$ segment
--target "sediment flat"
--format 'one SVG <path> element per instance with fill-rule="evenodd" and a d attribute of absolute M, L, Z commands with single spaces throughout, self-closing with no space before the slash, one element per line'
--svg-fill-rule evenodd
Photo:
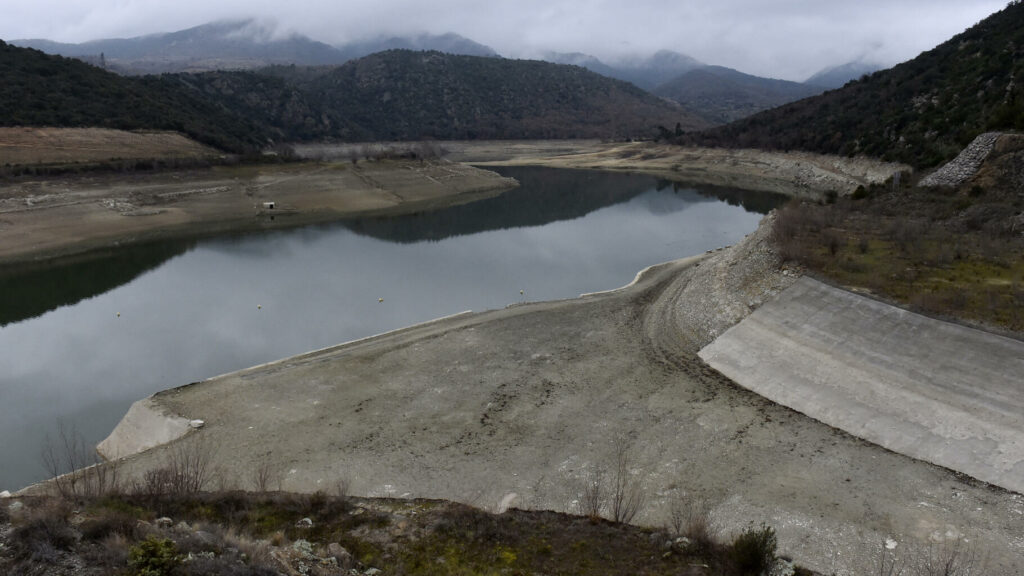
<path fill-rule="evenodd" d="M 356 164 L 319 162 L 229 166 L 148 173 L 93 173 L 54 177 L 20 177 L 0 183 L 0 264 L 35 261 L 159 238 L 182 237 L 324 222 L 347 217 L 408 213 L 462 203 L 494 195 L 517 185 L 515 181 L 486 170 L 443 160 L 424 161 L 386 160 Z"/>
<path fill-rule="evenodd" d="M 131 476 L 165 464 L 171 449 L 205 446 L 212 449 L 226 487 L 249 487 L 258 469 L 273 469 L 284 490 L 329 490 L 344 481 L 355 494 L 448 498 L 496 509 L 500 504 L 571 511 L 581 483 L 596 466 L 610 466 L 616 440 L 630 443 L 631 473 L 646 486 L 649 502 L 639 522 L 657 525 L 665 521 L 670 501 L 682 494 L 711 502 L 715 523 L 728 533 L 762 521 L 777 527 L 781 550 L 816 570 L 869 572 L 884 538 L 920 546 L 966 535 L 986 547 L 990 574 L 1016 574 L 1024 570 L 1024 500 L 1021 496 L 868 443 L 741 388 L 699 359 L 698 350 L 720 333 L 732 314 L 741 317 L 793 284 L 766 252 L 766 226 L 736 247 L 651 268 L 636 283 L 621 290 L 562 301 L 512 305 L 508 308 L 459 316 L 229 374 L 154 395 L 153 407 L 187 419 L 202 419 L 206 426 L 176 441 L 121 460 L 121 473 Z"/>
<path fill-rule="evenodd" d="M 859 186 L 867 186 L 884 182 L 898 172 L 913 172 L 910 166 L 861 157 L 844 157 L 803 152 L 784 152 L 759 150 L 686 147 L 648 142 L 604 142 L 592 140 L 573 142 L 550 140 L 546 141 L 461 141 L 443 143 L 451 159 L 481 166 L 504 166 L 531 165 L 567 168 L 640 172 L 690 185 L 705 185 L 771 192 L 819 200 L 827 193 L 850 194 Z"/>

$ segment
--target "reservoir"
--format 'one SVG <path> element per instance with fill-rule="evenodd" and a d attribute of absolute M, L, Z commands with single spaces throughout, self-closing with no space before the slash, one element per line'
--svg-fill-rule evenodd
<path fill-rule="evenodd" d="M 398 217 L 361 219 L 296 229 L 131 246 L 30 271 L 0 271 L 0 489 L 13 490 L 47 477 L 40 457 L 48 436 L 56 441 L 58 424 L 77 431 L 90 447 L 107 436 L 134 401 L 156 392 L 243 368 L 467 310 L 482 311 L 520 302 L 568 298 L 625 285 L 644 267 L 735 243 L 756 228 L 762 214 L 786 200 L 782 197 L 763 193 L 687 188 L 640 175 L 536 168 L 502 168 L 495 170 L 520 181 L 521 186 L 494 198 L 432 212 Z"/>

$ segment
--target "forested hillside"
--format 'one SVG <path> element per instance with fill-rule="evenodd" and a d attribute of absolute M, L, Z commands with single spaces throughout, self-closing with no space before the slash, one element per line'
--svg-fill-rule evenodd
<path fill-rule="evenodd" d="M 165 77 L 124 78 L 74 59 L 48 55 L 35 50 L 15 47 L 0 41 L 0 126 L 50 126 L 73 127 L 91 126 L 124 129 L 155 129 L 179 131 L 201 142 L 229 151 L 242 152 L 261 147 L 265 142 L 264 130 L 261 126 L 226 109 L 216 101 L 201 97 L 190 91 L 178 89 L 178 84 Z"/>
<path fill-rule="evenodd" d="M 625 82 L 606 78 L 583 68 L 542 62 L 400 50 L 392 50 L 367 56 L 336 68 L 271 67 L 256 74 L 220 72 L 181 77 L 181 81 L 251 118 L 260 118 L 282 137 L 299 140 L 319 139 L 372 140 L 527 138 L 614 138 L 648 134 L 656 125 L 681 123 L 685 129 L 705 127 L 706 122 Z"/>
<path fill-rule="evenodd" d="M 130 78 L 119 76 L 79 61 L 0 43 L 0 126 L 94 126 L 125 129 L 175 130 L 227 151 L 244 152 L 259 149 L 273 142 L 324 140 L 390 140 L 503 138 L 620 138 L 653 133 L 656 126 L 681 124 L 688 130 L 708 125 L 679 107 L 655 97 L 625 82 L 609 79 L 579 67 L 538 62 L 398 50 L 379 53 L 335 67 L 308 68 L 291 66 L 252 71 L 170 74 Z"/>
<path fill-rule="evenodd" d="M 912 60 L 824 94 L 787 105 L 699 134 L 688 134 L 676 140 L 684 144 L 777 149 L 797 149 L 845 155 L 861 154 L 905 162 L 920 167 L 930 167 L 952 158 L 979 133 L 995 129 L 1024 129 L 1024 4 L 1017 1 L 964 32 Z"/>

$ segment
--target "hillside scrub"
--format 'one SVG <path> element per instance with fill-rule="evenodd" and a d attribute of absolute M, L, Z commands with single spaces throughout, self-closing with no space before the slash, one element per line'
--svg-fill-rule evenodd
<path fill-rule="evenodd" d="M 869 292 L 926 314 L 961 319 L 1016 333 L 1024 332 L 1024 238 L 1021 219 L 1024 202 L 1013 186 L 993 181 L 988 188 L 971 181 L 958 188 L 933 188 L 874 186 L 826 205 L 795 201 L 780 210 L 773 231 L 773 241 L 783 259 L 802 265 L 812 273 L 848 287 Z"/>

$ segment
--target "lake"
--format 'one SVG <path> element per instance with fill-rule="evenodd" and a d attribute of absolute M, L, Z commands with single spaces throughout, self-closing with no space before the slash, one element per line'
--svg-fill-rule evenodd
<path fill-rule="evenodd" d="M 626 285 L 641 268 L 737 242 L 755 229 L 762 215 L 785 198 L 764 193 L 686 188 L 639 175 L 535 168 L 504 168 L 495 170 L 520 181 L 521 187 L 490 199 L 437 211 L 400 217 L 360 219 L 298 229 L 134 246 L 30 271 L 0 271 L 0 488 L 13 490 L 47 477 L 40 456 L 48 436 L 55 439 L 59 422 L 78 431 L 91 446 L 107 436 L 133 402 L 158 391 L 262 363 L 470 309 L 480 311 L 519 302 L 567 298 Z"/>

